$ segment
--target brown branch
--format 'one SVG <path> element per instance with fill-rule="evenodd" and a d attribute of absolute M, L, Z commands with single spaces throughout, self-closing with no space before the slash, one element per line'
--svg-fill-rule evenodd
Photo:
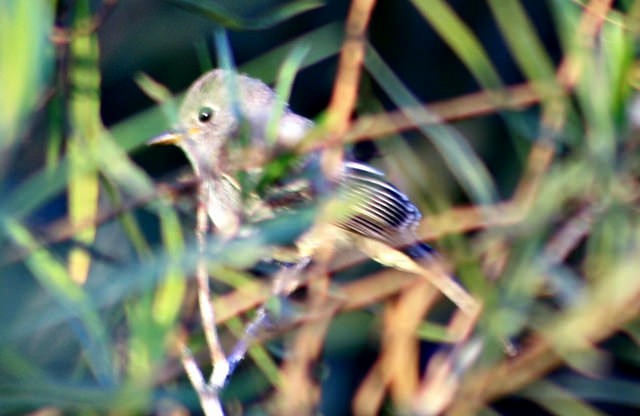
<path fill-rule="evenodd" d="M 366 31 L 375 2 L 375 0 L 353 0 L 348 14 L 345 33 L 346 37 L 342 46 L 339 59 L 339 64 L 333 91 L 327 112 L 327 125 L 329 130 L 324 142 L 331 147 L 324 152 L 322 162 L 324 171 L 328 177 L 333 177 L 338 174 L 342 162 L 343 154 L 342 147 L 337 145 L 341 143 L 341 138 L 348 129 L 350 119 L 357 102 L 360 77 L 366 49 Z"/>
<path fill-rule="evenodd" d="M 394 403 L 401 408 L 407 408 L 418 384 L 418 349 L 416 331 L 423 318 L 436 303 L 441 294 L 435 287 L 424 280 L 415 279 L 404 288 L 397 300 L 388 302 L 384 316 L 384 330 L 382 336 L 382 350 L 377 360 L 356 392 L 353 402 L 353 408 L 354 414 L 378 414 L 387 390 L 390 388 Z"/>
<path fill-rule="evenodd" d="M 322 129 L 311 133 L 311 137 L 306 139 L 298 151 L 302 154 L 321 149 L 366 140 L 373 140 L 408 130 L 415 129 L 420 126 L 453 121 L 490 114 L 500 110 L 517 110 L 537 103 L 546 98 L 541 96 L 530 84 L 526 83 L 513 86 L 501 91 L 481 91 L 424 105 L 427 111 L 413 110 L 414 118 L 408 118 L 406 109 L 371 115 L 362 115 L 352 122 L 339 141 L 336 137 L 331 141 L 318 139 L 326 135 L 326 131 Z"/>
<path fill-rule="evenodd" d="M 455 121 L 471 117 L 476 117 L 493 113 L 499 110 L 517 110 L 538 103 L 541 99 L 538 93 L 528 84 L 520 84 L 498 92 L 481 91 L 425 105 L 424 107 L 427 111 L 404 109 L 382 114 L 360 116 L 350 127 L 343 137 L 343 142 L 348 143 L 379 138 L 415 128 L 421 125 Z M 407 113 L 413 114 L 412 118 L 407 117 Z"/>

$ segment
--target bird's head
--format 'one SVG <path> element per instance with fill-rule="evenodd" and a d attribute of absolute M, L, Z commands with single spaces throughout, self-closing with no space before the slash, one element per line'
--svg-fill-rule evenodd
<path fill-rule="evenodd" d="M 174 144 L 182 148 L 198 175 L 217 177 L 240 169 L 239 164 L 247 163 L 246 151 L 251 151 L 257 154 L 264 145 L 264 132 L 275 97 L 274 92 L 264 83 L 255 79 L 220 69 L 216 69 L 203 74 L 189 89 L 180 108 L 177 125 L 174 129 L 151 140 L 149 144 Z"/>

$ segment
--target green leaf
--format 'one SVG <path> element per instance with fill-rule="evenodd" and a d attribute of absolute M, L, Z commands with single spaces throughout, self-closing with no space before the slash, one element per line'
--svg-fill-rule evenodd
<path fill-rule="evenodd" d="M 489 204 L 497 200 L 497 193 L 489 172 L 463 136 L 453 128 L 442 123 L 438 123 L 438 118 L 435 114 L 428 112 L 382 59 L 375 49 L 369 45 L 365 59 L 365 66 L 372 76 L 380 85 L 397 107 L 403 110 L 410 119 L 414 120 L 418 129 L 429 138 L 438 150 L 454 175 L 471 198 L 481 204 Z M 436 122 L 429 125 L 420 124 L 426 121 Z"/>
<path fill-rule="evenodd" d="M 158 104 L 159 104 L 166 119 L 172 122 L 176 120 L 178 112 L 177 108 L 176 108 L 172 93 L 163 85 L 144 73 L 138 73 L 135 77 L 135 81 L 139 88 L 143 90 L 144 93 Z"/>
<path fill-rule="evenodd" d="M 545 47 L 536 33 L 535 29 L 520 2 L 516 0 L 488 0 L 488 3 L 512 55 L 527 78 L 533 82 L 533 86 L 542 97 L 552 96 L 556 97 L 561 90 L 556 81 L 553 62 L 545 51 Z"/>
<path fill-rule="evenodd" d="M 239 70 L 249 75 L 260 79 L 265 82 L 270 83 L 276 79 L 278 69 L 293 48 L 297 45 L 303 44 L 308 46 L 309 51 L 304 57 L 300 65 L 300 69 L 313 65 L 329 57 L 337 54 L 341 49 L 344 33 L 342 23 L 334 22 L 321 27 L 283 44 L 264 54 L 240 66 Z"/>
<path fill-rule="evenodd" d="M 573 401 L 576 409 L 587 404 L 581 400 L 585 400 L 632 406 L 636 408 L 640 407 L 640 385 L 637 381 L 632 379 L 626 380 L 618 378 L 599 379 L 592 379 L 578 375 L 572 374 L 554 377 L 555 384 L 548 382 L 538 382 L 523 391 L 523 395 L 538 402 L 543 401 L 550 405 L 567 405 L 566 400 Z M 596 410 L 589 407 L 581 409 L 587 413 L 578 413 L 571 411 L 557 414 L 568 415 L 595 414 L 599 415 L 602 413 L 588 413 Z"/>
<path fill-rule="evenodd" d="M 300 43 L 295 46 L 282 64 L 279 72 L 275 90 L 279 100 L 276 101 L 267 126 L 267 142 L 271 145 L 275 144 L 276 142 L 281 118 L 287 105 L 295 77 L 300 68 L 305 57 L 309 51 L 309 45 Z"/>
<path fill-rule="evenodd" d="M 80 230 L 74 234 L 77 240 L 89 245 L 93 243 L 96 233 L 96 221 L 98 210 L 99 186 L 98 175 L 93 158 L 87 157 L 87 149 L 95 145 L 101 134 L 103 128 L 100 116 L 100 93 L 99 46 L 96 32 L 74 36 L 70 44 L 71 63 L 69 75 L 71 81 L 70 110 L 71 134 L 68 139 L 68 157 L 69 163 L 67 196 L 70 225 Z M 90 255 L 84 248 L 74 247 L 69 254 L 68 261 L 71 277 L 78 282 L 86 282 L 91 263 Z M 77 30 L 86 26 L 90 17 L 89 2 L 85 0 L 76 3 L 73 27 Z"/>
<path fill-rule="evenodd" d="M 256 30 L 268 28 L 304 12 L 320 7 L 324 5 L 323 1 L 313 0 L 300 0 L 278 5 L 270 8 L 266 8 L 258 2 L 253 2 L 260 7 L 249 8 L 249 2 L 237 2 L 235 6 L 226 7 L 219 1 L 183 0 L 167 0 L 170 2 L 185 9 L 202 15 L 222 26 L 229 29 L 242 30 Z M 241 4 L 240 10 L 234 10 L 231 8 L 238 8 L 237 4 Z"/>
<path fill-rule="evenodd" d="M 431 323 L 426 321 L 421 323 L 417 331 L 419 338 L 426 341 L 442 343 L 449 343 L 454 340 L 446 327 L 441 325 Z"/>
<path fill-rule="evenodd" d="M 538 381 L 533 385 L 525 389 L 521 394 L 526 397 L 534 401 L 547 410 L 552 414 L 559 415 L 602 416 L 605 415 L 576 396 L 569 391 L 559 387 L 551 382 L 545 381 Z"/>
<path fill-rule="evenodd" d="M 412 3 L 454 51 L 472 73 L 480 85 L 487 89 L 501 89 L 502 85 L 498 72 L 491 62 L 486 52 L 474 34 L 456 14 L 450 6 L 442 0 L 412 0 Z"/>
<path fill-rule="evenodd" d="M 44 85 L 44 81 L 53 63 L 52 47 L 48 39 L 53 23 L 53 15 L 50 0 L 40 0 L 25 1 L 17 0 L 3 0 L 0 4 L 0 85 L 2 89 L 0 96 L 0 155 L 12 144 L 18 134 L 24 130 L 27 115 L 33 108 Z"/>
<path fill-rule="evenodd" d="M 29 254 L 25 261 L 26 266 L 41 285 L 62 305 L 69 311 L 71 316 L 78 318 L 83 324 L 84 333 L 78 338 L 84 345 L 90 365 L 98 379 L 104 382 L 113 382 L 114 375 L 110 357 L 112 353 L 105 328 L 99 316 L 96 312 L 96 306 L 93 301 L 77 283 L 73 281 L 63 264 L 57 260 L 53 254 L 39 244 L 27 229 L 16 221 L 5 220 L 3 224 L 3 231 L 18 245 L 26 250 Z M 33 326 L 28 326 L 26 330 L 35 330 Z"/>
<path fill-rule="evenodd" d="M 185 244 L 182 230 L 179 219 L 175 211 L 167 207 L 160 210 L 160 216 L 163 245 L 166 248 L 170 263 L 163 281 L 159 286 L 154 299 L 153 306 L 153 316 L 155 321 L 167 328 L 177 320 L 186 290 L 187 279 L 184 271 L 180 266 L 178 261 L 180 254 L 184 249 Z"/>

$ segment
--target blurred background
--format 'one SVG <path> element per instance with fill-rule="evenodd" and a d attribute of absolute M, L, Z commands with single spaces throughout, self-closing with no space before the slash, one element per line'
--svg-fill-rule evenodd
<path fill-rule="evenodd" d="M 419 233 L 448 257 L 464 285 L 486 304 L 476 331 L 486 346 L 472 369 L 460 376 L 461 398 L 472 397 L 467 414 L 637 414 L 640 403 L 640 325 L 636 308 L 640 305 L 638 197 L 637 66 L 639 2 L 570 0 L 402 1 L 377 1 L 368 28 L 368 50 L 354 117 L 400 111 L 425 103 L 454 116 L 440 123 L 393 132 L 348 146 L 348 156 L 377 165 L 420 207 L 427 221 Z M 148 148 L 144 142 L 173 125 L 180 96 L 199 75 L 219 64 L 213 33 L 225 28 L 237 69 L 271 84 L 296 44 L 309 47 L 294 83 L 289 102 L 295 112 L 322 123 L 333 90 L 350 2 L 345 0 L 242 1 L 140 0 L 2 0 L 0 10 L 0 323 L 0 414 L 200 414 L 198 400 L 180 366 L 174 340 L 187 329 L 189 341 L 206 375 L 209 367 L 189 279 L 195 267 L 194 196 L 182 184 L 191 171 L 179 148 Z M 326 415 L 352 414 L 354 397 L 382 351 L 383 313 L 396 294 L 334 317 L 315 374 L 322 391 L 316 411 Z M 286 335 L 271 342 L 260 357 L 245 360 L 222 395 L 229 414 L 267 414 L 278 364 L 285 356 Z M 257 255 L 250 244 L 233 254 L 216 247 L 211 268 L 233 269 L 212 284 L 220 296 L 261 280 L 245 272 Z M 447 339 L 442 335 L 454 307 L 444 302 L 431 311 L 416 333 L 421 371 Z M 500 340 L 511 339 L 524 355 L 538 347 L 544 351 L 515 369 L 512 384 L 498 371 L 519 357 L 506 357 Z M 369 261 L 334 275 L 335 285 L 346 285 L 380 271 Z M 222 329 L 225 345 L 230 345 L 252 313 L 237 312 Z M 522 209 L 513 221 L 482 210 L 513 199 Z M 391 394 L 376 411 L 394 415 L 403 408 Z M 496 389 L 484 396 L 473 389 L 488 379 Z M 460 215 L 459 207 L 470 208 L 480 220 Z M 467 97 L 482 90 L 495 92 L 474 101 Z M 149 98 L 149 90 L 164 96 L 162 105 Z M 150 87 L 143 73 L 167 88 Z M 281 233 L 277 223 L 268 232 Z"/>

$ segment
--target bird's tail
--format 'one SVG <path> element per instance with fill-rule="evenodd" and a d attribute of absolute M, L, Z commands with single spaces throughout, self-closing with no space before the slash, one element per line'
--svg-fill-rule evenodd
<path fill-rule="evenodd" d="M 433 247 L 428 244 L 421 241 L 417 241 L 409 245 L 401 248 L 399 250 L 414 260 L 428 260 L 439 254 Z"/>

